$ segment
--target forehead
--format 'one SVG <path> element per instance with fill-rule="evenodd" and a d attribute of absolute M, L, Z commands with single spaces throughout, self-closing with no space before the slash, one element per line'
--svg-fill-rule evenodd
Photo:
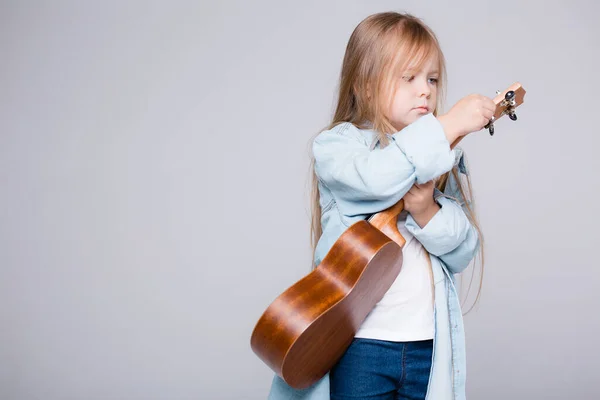
<path fill-rule="evenodd" d="M 405 70 L 410 71 L 439 71 L 439 56 L 436 50 L 423 53 L 411 57 L 406 65 Z"/>

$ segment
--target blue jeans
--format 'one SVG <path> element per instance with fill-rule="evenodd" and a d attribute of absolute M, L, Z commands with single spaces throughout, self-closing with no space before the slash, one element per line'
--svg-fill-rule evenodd
<path fill-rule="evenodd" d="M 406 342 L 396 342 L 359 338 L 355 338 L 343 356 L 330 371 L 330 382 L 331 400 L 363 399 L 374 400 L 425 399 L 432 362 L 433 340 L 429 340 Z"/>

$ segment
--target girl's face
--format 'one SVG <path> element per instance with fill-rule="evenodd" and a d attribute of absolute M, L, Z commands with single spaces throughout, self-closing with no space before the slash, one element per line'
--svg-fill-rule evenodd
<path fill-rule="evenodd" d="M 412 123 L 422 116 L 434 111 L 437 103 L 437 97 L 439 74 L 437 57 L 430 57 L 422 66 L 419 70 L 411 67 L 406 70 L 400 76 L 396 78 L 397 85 L 394 93 L 392 97 L 391 106 L 388 117 L 395 129 L 400 130 Z"/>

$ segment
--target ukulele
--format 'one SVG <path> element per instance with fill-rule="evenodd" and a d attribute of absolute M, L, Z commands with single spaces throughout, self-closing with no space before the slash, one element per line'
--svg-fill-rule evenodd
<path fill-rule="evenodd" d="M 317 267 L 277 297 L 268 307 L 257 322 L 251 337 L 251 347 L 257 356 L 290 386 L 299 389 L 307 388 L 322 378 L 340 358 L 352 341 L 356 332 L 368 314 L 381 299 L 397 277 L 402 267 L 402 248 L 405 242 L 397 227 L 397 218 L 404 204 L 402 199 L 395 205 L 364 220 L 356 222 L 343 232 Z M 523 103 L 526 91 L 519 83 L 515 83 L 503 92 L 498 92 L 493 100 L 496 105 L 495 113 L 486 128 L 494 135 L 494 121 L 507 114 L 512 121 L 516 120 L 515 108 Z M 451 148 L 455 147 L 464 135 L 451 144 Z"/>

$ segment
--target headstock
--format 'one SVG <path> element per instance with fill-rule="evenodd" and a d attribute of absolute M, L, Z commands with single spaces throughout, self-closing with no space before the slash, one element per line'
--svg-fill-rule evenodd
<path fill-rule="evenodd" d="M 494 122 L 504 115 L 508 115 L 511 120 L 516 121 L 517 117 L 515 109 L 523 103 L 526 91 L 518 81 L 502 92 L 497 91 L 497 95 L 493 100 L 496 105 L 496 109 L 492 118 L 485 128 L 489 129 L 490 135 L 494 135 Z"/>

